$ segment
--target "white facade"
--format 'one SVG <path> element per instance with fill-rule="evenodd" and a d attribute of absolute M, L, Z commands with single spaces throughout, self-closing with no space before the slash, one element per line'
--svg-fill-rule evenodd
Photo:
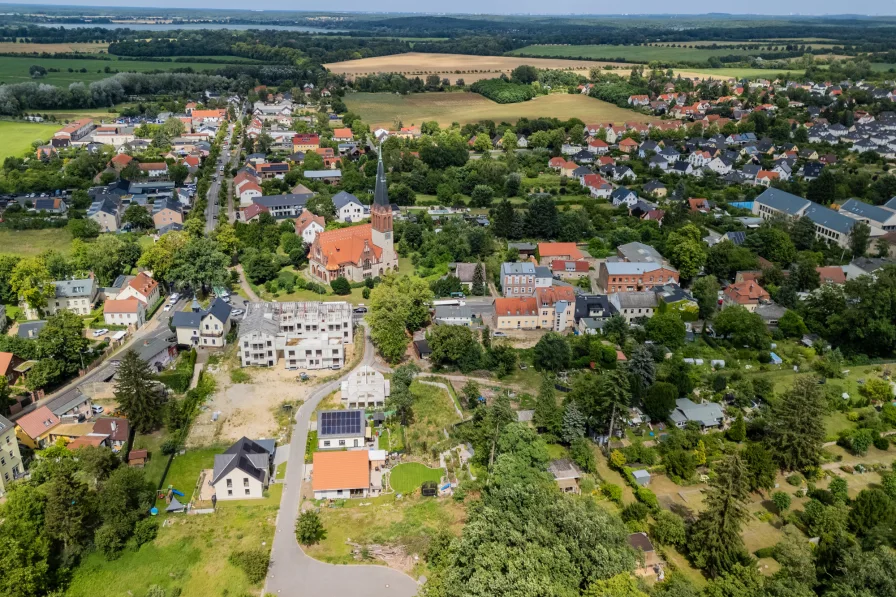
<path fill-rule="evenodd" d="M 304 243 L 309 245 L 313 244 L 315 239 L 318 234 L 324 231 L 324 227 L 317 222 L 313 221 L 306 226 L 301 235 Z"/>
<path fill-rule="evenodd" d="M 216 495 L 218 500 L 233 500 L 262 498 L 265 484 L 253 477 L 238 469 L 234 469 L 229 473 L 221 478 L 214 486 Z"/>
<path fill-rule="evenodd" d="M 386 399 L 390 394 L 390 381 L 372 367 L 366 365 L 354 370 L 349 376 L 348 380 L 341 382 L 341 392 L 343 405 L 350 409 L 361 408 L 384 408 Z"/>
<path fill-rule="evenodd" d="M 13 481 L 24 475 L 25 469 L 21 457 L 18 443 L 15 432 L 15 425 L 4 417 L 0 415 L 0 496 L 3 496 L 7 490 L 8 485 Z"/>
<path fill-rule="evenodd" d="M 341 339 L 337 336 L 331 336 L 326 333 L 322 333 L 317 336 L 304 339 L 292 339 L 286 340 L 283 352 L 286 370 L 304 369 L 313 370 L 321 369 L 340 369 L 344 364 L 344 346 Z"/>
<path fill-rule="evenodd" d="M 342 206 L 341 208 L 337 209 L 336 214 L 337 221 L 344 222 L 356 222 L 370 218 L 370 212 L 365 206 L 358 202 L 352 201 Z"/>

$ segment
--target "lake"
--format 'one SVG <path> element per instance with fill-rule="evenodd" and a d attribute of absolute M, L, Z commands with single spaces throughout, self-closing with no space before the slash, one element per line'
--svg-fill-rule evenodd
<path fill-rule="evenodd" d="M 56 24 L 38 23 L 39 26 L 65 27 L 71 29 L 78 28 L 127 29 L 144 31 L 161 31 L 181 29 L 186 30 L 217 29 L 246 30 L 254 29 L 261 30 L 271 30 L 292 31 L 310 33 L 335 33 L 344 32 L 344 30 L 299 26 L 266 25 L 256 24 L 201 23 L 144 24 L 102 23 L 60 23 Z"/>

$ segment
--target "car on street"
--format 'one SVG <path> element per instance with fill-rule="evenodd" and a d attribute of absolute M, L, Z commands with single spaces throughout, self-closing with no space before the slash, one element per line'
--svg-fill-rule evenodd
<path fill-rule="evenodd" d="M 368 309 L 367 308 L 363 306 L 359 306 L 354 309 L 354 313 L 358 313 L 360 314 L 367 313 Z"/>
<path fill-rule="evenodd" d="M 169 312 L 173 308 L 173 304 L 169 303 L 170 304 L 166 304 L 163 310 L 165 312 Z"/>
<path fill-rule="evenodd" d="M 177 293 L 173 293 L 169 298 L 169 302 L 173 304 L 177 302 L 181 296 Z"/>
<path fill-rule="evenodd" d="M 93 337 L 99 337 L 104 335 L 108 333 L 109 331 L 108 329 L 104 328 L 96 330 L 93 333 Z"/>
<path fill-rule="evenodd" d="M 101 414 L 105 411 L 104 407 L 97 405 L 93 405 L 92 404 L 91 409 L 94 414 Z"/>
<path fill-rule="evenodd" d="M 237 308 L 239 309 L 235 309 L 232 311 L 232 315 L 237 316 L 241 315 L 245 313 L 245 311 L 246 310 L 242 309 Z"/>
<path fill-rule="evenodd" d="M 502 332 L 498 331 L 497 331 L 493 333 L 494 338 L 495 337 L 506 337 L 506 334 Z"/>

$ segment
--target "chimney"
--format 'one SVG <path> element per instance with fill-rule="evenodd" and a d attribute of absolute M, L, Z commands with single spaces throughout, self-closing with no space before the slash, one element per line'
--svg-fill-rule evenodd
<path fill-rule="evenodd" d="M 113 433 L 117 431 L 117 422 L 114 421 L 114 419 L 111 423 L 111 429 L 113 432 Z"/>

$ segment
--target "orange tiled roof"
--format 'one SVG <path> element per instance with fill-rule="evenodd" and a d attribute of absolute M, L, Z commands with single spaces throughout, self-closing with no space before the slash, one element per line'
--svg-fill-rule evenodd
<path fill-rule="evenodd" d="M 222 109 L 198 110 L 193 109 L 191 113 L 192 119 L 219 118 L 224 118 L 226 115 L 226 110 Z"/>
<path fill-rule="evenodd" d="M 543 306 L 546 305 L 553 306 L 559 301 L 566 301 L 571 303 L 575 303 L 575 295 L 571 286 L 554 286 L 550 287 L 544 287 L 536 288 L 536 296 L 538 304 Z"/>
<path fill-rule="evenodd" d="M 128 299 L 118 300 L 107 300 L 104 304 L 104 313 L 122 313 L 135 314 L 139 312 L 139 307 L 141 303 L 137 298 L 129 298 Z"/>
<path fill-rule="evenodd" d="M 17 420 L 16 423 L 30 438 L 36 439 L 44 433 L 59 424 L 60 419 L 45 406 L 41 406 L 34 411 Z"/>
<path fill-rule="evenodd" d="M 313 474 L 312 485 L 313 491 L 360 489 L 369 488 L 370 480 L 368 450 L 356 450 L 355 451 L 315 452 L 313 458 Z"/>
<path fill-rule="evenodd" d="M 120 164 L 124 166 L 130 163 L 133 159 L 132 157 L 126 154 L 118 154 L 112 158 L 111 162 L 115 164 Z"/>
<path fill-rule="evenodd" d="M 846 283 L 846 276 L 841 266 L 825 266 L 823 267 L 817 267 L 816 270 L 819 274 L 822 283 L 829 283 L 841 285 Z"/>
<path fill-rule="evenodd" d="M 724 291 L 727 296 L 739 304 L 749 304 L 758 302 L 761 299 L 770 299 L 769 293 L 754 281 L 742 281 L 728 286 Z"/>
<path fill-rule="evenodd" d="M 0 352 L 0 375 L 5 375 L 8 371 L 12 363 L 14 357 L 13 353 L 7 352 Z"/>
<path fill-rule="evenodd" d="M 353 136 L 352 130 L 349 128 L 338 128 L 333 130 L 333 137 L 336 138 L 346 138 L 344 137 L 352 138 Z"/>
<path fill-rule="evenodd" d="M 141 272 L 129 282 L 129 286 L 143 295 L 148 297 L 158 285 L 158 282 L 144 272 Z"/>
<path fill-rule="evenodd" d="M 322 232 L 315 238 L 315 243 L 319 244 L 327 269 L 336 270 L 340 264 L 352 263 L 358 264 L 366 247 L 369 247 L 376 260 L 382 256 L 382 248 L 374 244 L 372 240 L 372 224 L 364 224 L 347 228 Z M 316 254 L 313 248 L 311 253 Z"/>
<path fill-rule="evenodd" d="M 326 226 L 324 217 L 316 215 L 309 211 L 304 211 L 302 215 L 295 220 L 295 228 L 296 234 L 302 234 L 307 227 L 314 223 L 318 223 L 323 229 Z"/>
<path fill-rule="evenodd" d="M 576 246 L 576 244 L 571 242 L 554 242 L 552 243 L 538 243 L 538 251 L 541 258 L 550 257 L 563 257 L 568 256 L 573 260 L 584 258 L 582 254 Z"/>
<path fill-rule="evenodd" d="M 496 316 L 526 316 L 537 315 L 538 311 L 538 305 L 535 297 L 523 297 L 519 298 L 497 298 L 494 303 Z"/>

